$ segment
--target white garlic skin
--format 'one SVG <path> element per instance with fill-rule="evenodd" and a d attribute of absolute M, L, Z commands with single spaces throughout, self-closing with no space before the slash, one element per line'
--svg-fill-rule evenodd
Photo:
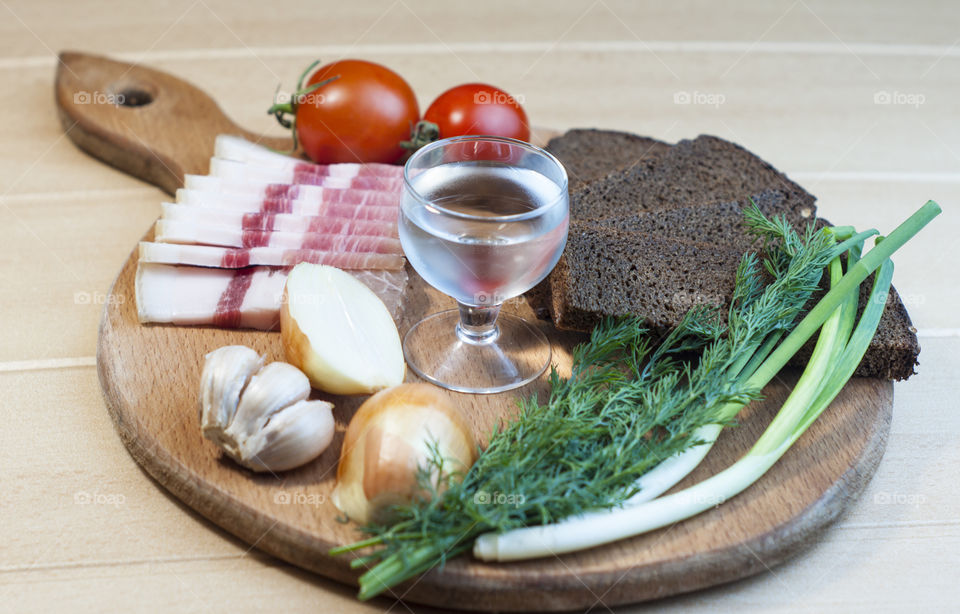
<path fill-rule="evenodd" d="M 303 372 L 288 363 L 276 362 L 263 366 L 264 359 L 253 350 L 244 346 L 226 346 L 207 354 L 201 378 L 200 399 L 200 422 L 204 437 L 214 442 L 238 463 L 256 472 L 282 471 L 300 466 L 316 458 L 329 446 L 334 434 L 333 406 L 328 401 L 307 401 L 311 389 L 309 381 Z"/>
<path fill-rule="evenodd" d="M 264 358 L 249 347 L 237 345 L 222 347 L 207 354 L 200 384 L 200 417 L 201 429 L 205 437 L 219 444 L 222 440 L 223 431 L 231 422 L 236 412 L 241 394 L 252 375 L 263 366 Z"/>
<path fill-rule="evenodd" d="M 243 453 L 247 460 L 244 465 L 256 471 L 282 471 L 300 466 L 320 455 L 331 443 L 335 430 L 331 404 L 323 401 L 312 401 L 302 400 L 274 414 L 266 425 L 245 442 Z"/>
<path fill-rule="evenodd" d="M 311 389 L 308 379 L 302 371 L 287 363 L 275 362 L 262 367 L 250 380 L 240 398 L 234 418 L 227 429 L 227 434 L 233 439 L 239 441 L 250 437 L 264 426 L 273 414 L 308 397 Z"/>

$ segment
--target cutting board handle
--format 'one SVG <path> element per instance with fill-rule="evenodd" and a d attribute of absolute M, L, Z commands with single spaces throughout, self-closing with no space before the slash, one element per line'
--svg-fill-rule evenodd
<path fill-rule="evenodd" d="M 291 149 L 290 138 L 264 138 L 243 129 L 230 120 L 211 97 L 192 84 L 161 71 L 100 56 L 68 51 L 60 53 L 55 82 L 55 98 L 59 117 L 66 133 L 82 150 L 125 172 L 157 186 L 171 194 L 183 186 L 184 174 L 206 174 L 214 148 L 214 139 L 219 134 L 239 135 L 276 149 Z"/>

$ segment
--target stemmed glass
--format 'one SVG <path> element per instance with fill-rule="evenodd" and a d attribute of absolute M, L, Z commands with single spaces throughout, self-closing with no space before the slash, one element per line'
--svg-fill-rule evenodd
<path fill-rule="evenodd" d="M 459 308 L 430 315 L 412 327 L 405 336 L 403 348 L 408 365 L 424 379 L 451 390 L 473 393 L 495 393 L 517 388 L 537 378 L 551 362 L 550 342 L 535 325 L 511 314 L 500 314 L 501 304 L 529 290 L 546 277 L 558 262 L 566 241 L 569 222 L 567 176 L 562 164 L 548 152 L 522 141 L 488 136 L 469 136 L 439 140 L 418 150 L 406 163 L 399 226 L 400 239 L 408 261 L 427 283 L 456 300 Z"/>

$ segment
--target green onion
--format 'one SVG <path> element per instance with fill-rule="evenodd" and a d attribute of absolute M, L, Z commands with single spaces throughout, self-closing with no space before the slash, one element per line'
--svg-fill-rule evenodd
<path fill-rule="evenodd" d="M 692 487 L 658 499 L 654 498 L 677 483 L 699 463 L 720 431 L 719 424 L 702 428 L 706 444 L 692 448 L 668 460 L 641 477 L 640 484 L 649 486 L 645 503 L 637 495 L 619 509 L 586 513 L 554 524 L 480 535 L 474 543 L 474 555 L 484 560 L 516 560 L 580 550 L 653 530 L 693 516 L 736 495 L 760 478 L 806 430 L 836 396 L 853 374 L 875 333 L 892 279 L 893 265 L 889 257 L 941 211 L 938 205 L 930 200 L 860 260 L 858 246 L 848 240 L 840 245 L 849 250 L 847 274 L 839 278 L 840 257 L 830 263 L 831 289 L 806 316 L 783 342 L 746 380 L 756 385 L 765 386 L 818 328 L 822 328 L 815 350 L 801 378 L 776 417 L 749 453 L 731 467 Z M 879 266 L 870 298 L 855 331 L 851 334 L 856 313 L 860 284 Z M 736 413 L 741 407 L 731 403 L 723 413 Z"/>

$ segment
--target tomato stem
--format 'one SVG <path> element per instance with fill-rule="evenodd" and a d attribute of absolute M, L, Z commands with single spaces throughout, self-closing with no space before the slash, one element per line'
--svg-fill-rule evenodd
<path fill-rule="evenodd" d="M 438 125 L 425 120 L 421 120 L 412 126 L 410 140 L 401 142 L 400 146 L 406 150 L 414 151 L 440 138 L 439 129 Z"/>
<path fill-rule="evenodd" d="M 296 117 L 298 105 L 310 94 L 340 77 L 337 75 L 309 86 L 305 88 L 303 85 L 308 76 L 321 61 L 316 59 L 305 69 L 298 80 L 297 89 L 290 97 L 290 101 L 280 102 L 279 84 L 274 97 L 274 102 L 268 110 L 268 114 L 274 115 L 278 122 L 283 128 L 291 130 L 293 142 L 292 150 L 283 153 L 291 154 L 298 150 L 298 137 L 296 127 Z"/>

